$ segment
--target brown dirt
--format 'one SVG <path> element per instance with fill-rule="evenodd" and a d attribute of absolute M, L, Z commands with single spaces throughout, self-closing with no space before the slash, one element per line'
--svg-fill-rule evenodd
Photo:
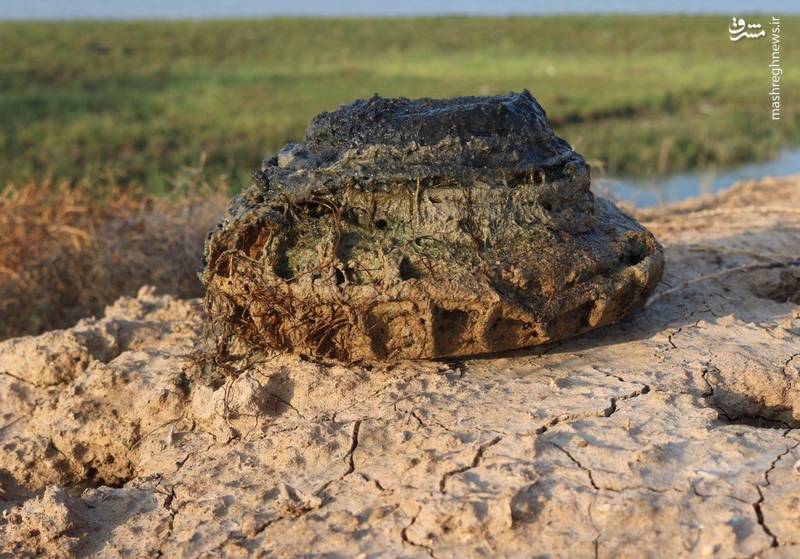
<path fill-rule="evenodd" d="M 287 355 L 245 367 L 234 380 L 184 358 L 201 345 L 202 313 L 199 301 L 158 296 L 147 288 L 112 305 L 102 319 L 81 321 L 75 328 L 0 343 L 0 541 L 0 556 L 109 557 L 373 556 L 434 557 L 794 557 L 800 553 L 800 430 L 800 308 L 796 305 L 800 228 L 800 177 L 742 185 L 721 196 L 637 215 L 665 244 L 667 264 L 664 280 L 646 307 L 621 322 L 573 340 L 530 350 L 459 361 L 414 361 L 385 367 L 327 366 Z"/>

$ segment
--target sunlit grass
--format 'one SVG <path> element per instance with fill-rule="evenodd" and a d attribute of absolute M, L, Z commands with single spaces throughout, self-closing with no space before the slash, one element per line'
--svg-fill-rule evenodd
<path fill-rule="evenodd" d="M 167 177 L 206 154 L 208 173 L 228 175 L 236 185 L 247 182 L 251 169 L 286 142 L 299 139 L 310 117 L 347 101 L 372 95 L 439 96 L 498 93 L 527 88 L 540 100 L 562 136 L 611 173 L 648 174 L 772 157 L 781 147 L 800 144 L 800 120 L 791 91 L 800 87 L 800 75 L 784 73 L 784 113 L 780 123 L 769 121 L 768 72 L 769 43 L 762 41 L 729 42 L 726 17 L 588 17 L 482 19 L 450 18 L 375 20 L 284 20 L 118 23 L 0 23 L 0 183 L 46 176 L 74 180 L 112 173 L 120 183 L 143 183 L 154 193 L 170 189 Z M 800 18 L 783 18 L 783 68 L 796 68 L 800 58 L 795 29 Z"/>

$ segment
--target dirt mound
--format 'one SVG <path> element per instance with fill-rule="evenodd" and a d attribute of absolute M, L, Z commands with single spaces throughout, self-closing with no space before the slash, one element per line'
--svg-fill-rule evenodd
<path fill-rule="evenodd" d="M 743 186 L 697 209 L 643 213 L 639 217 L 666 243 L 666 278 L 646 307 L 620 322 L 578 338 L 529 350 L 460 361 L 421 361 L 381 367 L 325 365 L 286 355 L 244 367 L 235 378 L 196 365 L 186 357 L 201 345 L 203 320 L 200 301 L 181 301 L 142 290 L 136 298 L 121 299 L 99 320 L 84 320 L 74 328 L 0 343 L 0 509 L 0 556 L 133 557 L 347 556 L 476 557 L 545 555 L 559 557 L 791 557 L 800 554 L 799 477 L 795 469 L 800 451 L 800 309 L 793 303 L 760 296 L 755 286 L 781 281 L 781 273 L 794 269 L 800 240 L 800 178 Z"/>
<path fill-rule="evenodd" d="M 241 341 L 248 349 L 263 348 L 352 362 L 469 355 L 537 345 L 570 337 L 616 321 L 641 303 L 662 276 L 663 252 L 651 234 L 607 200 L 595 199 L 590 189 L 589 168 L 581 156 L 551 131 L 542 107 L 527 92 L 491 97 L 466 97 L 444 100 L 373 99 L 355 102 L 313 119 L 301 144 L 289 144 L 257 173 L 258 183 L 234 200 L 221 224 L 210 236 L 206 246 L 207 307 L 224 356 Z"/>

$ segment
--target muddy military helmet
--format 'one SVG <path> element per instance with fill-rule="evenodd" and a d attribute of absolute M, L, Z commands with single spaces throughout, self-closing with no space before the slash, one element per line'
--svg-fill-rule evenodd
<path fill-rule="evenodd" d="M 663 249 L 645 228 L 590 190 L 590 170 L 584 159 L 550 129 L 544 110 L 528 91 L 499 96 L 409 100 L 372 97 L 317 115 L 308 126 L 302 142 L 286 146 L 255 173 L 256 182 L 232 201 L 222 222 L 208 236 L 202 278 L 206 286 L 209 321 L 224 347 L 258 348 L 347 361 L 428 358 L 486 353 L 541 344 L 573 336 L 618 320 L 643 301 L 662 276 Z"/>

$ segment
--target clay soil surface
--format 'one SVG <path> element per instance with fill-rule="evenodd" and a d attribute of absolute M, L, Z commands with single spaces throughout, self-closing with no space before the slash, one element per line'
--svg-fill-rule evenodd
<path fill-rule="evenodd" d="M 247 368 L 233 380 L 196 367 L 185 357 L 201 345 L 203 320 L 200 301 L 172 299 L 144 287 L 136 298 L 121 298 L 98 319 L 83 320 L 73 328 L 2 342 L 0 352 L 0 557 L 241 557 L 245 556 L 416 557 L 800 557 L 800 178 L 740 185 L 720 196 L 636 214 L 666 246 L 666 276 L 647 306 L 621 323 L 579 338 L 527 351 L 450 361 L 411 362 L 389 368 L 328 366 L 283 356 Z"/>

